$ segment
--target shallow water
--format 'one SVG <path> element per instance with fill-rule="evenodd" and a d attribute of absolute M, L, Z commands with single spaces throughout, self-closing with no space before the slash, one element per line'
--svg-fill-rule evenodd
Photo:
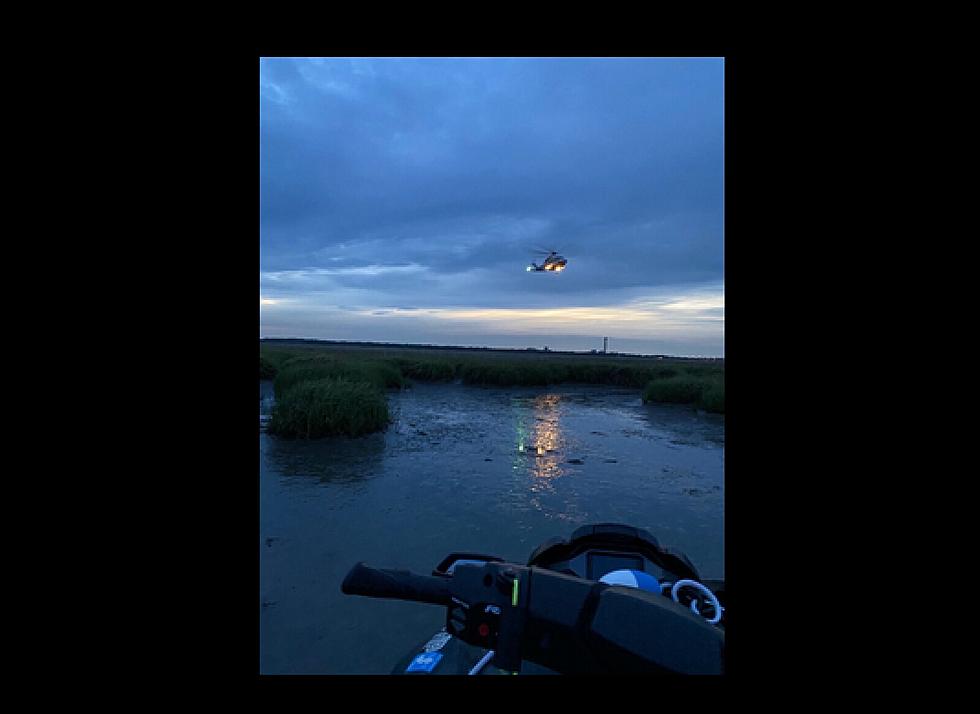
<path fill-rule="evenodd" d="M 444 624 L 445 610 L 436 606 L 342 595 L 339 583 L 357 560 L 376 567 L 409 569 L 426 576 L 449 551 L 480 552 L 523 563 L 536 545 L 553 536 L 568 537 L 580 524 L 617 521 L 649 530 L 662 543 L 686 553 L 704 578 L 724 578 L 724 418 L 673 405 L 643 405 L 638 390 L 576 386 L 500 388 L 421 384 L 387 395 L 394 420 L 386 432 L 355 439 L 285 440 L 260 432 L 260 669 L 261 673 L 387 674 L 398 659 Z M 260 382 L 260 431 L 272 405 L 272 382 Z"/>

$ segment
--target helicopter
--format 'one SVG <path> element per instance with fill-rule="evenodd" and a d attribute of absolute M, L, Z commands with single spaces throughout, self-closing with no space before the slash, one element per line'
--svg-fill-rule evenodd
<path fill-rule="evenodd" d="M 560 272 L 567 266 L 567 260 L 554 250 L 539 250 L 538 253 L 547 254 L 540 266 L 533 262 L 525 268 L 527 272 Z"/>

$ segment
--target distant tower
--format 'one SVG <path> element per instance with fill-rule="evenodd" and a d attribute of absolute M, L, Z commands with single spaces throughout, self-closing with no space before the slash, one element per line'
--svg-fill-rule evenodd
<path fill-rule="evenodd" d="M 607 353 L 608 349 L 608 337 L 604 337 L 603 340 L 603 353 Z"/>

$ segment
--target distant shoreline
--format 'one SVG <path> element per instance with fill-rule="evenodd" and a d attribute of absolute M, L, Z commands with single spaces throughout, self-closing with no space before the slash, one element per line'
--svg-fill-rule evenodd
<path fill-rule="evenodd" d="M 596 356 L 607 358 L 619 357 L 641 359 L 709 362 L 724 363 L 725 357 L 712 357 L 678 356 L 662 354 L 648 354 L 611 352 L 604 352 L 600 350 L 580 351 L 533 348 L 479 347 L 402 343 L 327 340 L 312 338 L 260 338 L 260 343 L 275 345 L 320 345 L 338 347 L 423 350 L 454 352 L 460 351 L 485 353 L 490 352 L 517 354 Z"/>

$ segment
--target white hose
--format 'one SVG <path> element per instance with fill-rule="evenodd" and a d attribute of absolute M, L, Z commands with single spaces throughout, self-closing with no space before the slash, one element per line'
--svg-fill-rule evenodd
<path fill-rule="evenodd" d="M 716 596 L 705 586 L 701 583 L 694 580 L 684 579 L 675 583 L 671 591 L 671 595 L 674 601 L 679 603 L 678 592 L 681 587 L 690 586 L 698 590 L 705 595 L 714 608 L 715 614 L 712 618 L 706 620 L 711 624 L 716 624 L 721 620 L 722 614 L 722 608 Z M 692 611 L 698 612 L 693 601 L 692 602 Z"/>

